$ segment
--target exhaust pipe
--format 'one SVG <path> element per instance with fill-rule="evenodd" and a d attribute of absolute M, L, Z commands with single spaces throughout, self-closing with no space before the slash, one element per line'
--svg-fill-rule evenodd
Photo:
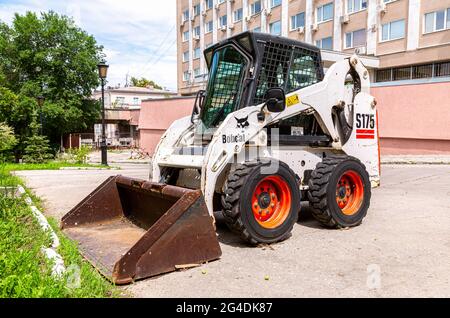
<path fill-rule="evenodd" d="M 137 280 L 197 265 L 220 258 L 221 251 L 215 230 L 214 221 L 209 214 L 201 191 L 143 181 L 120 176 L 109 178 L 61 219 L 61 227 L 68 237 L 78 242 L 82 255 L 89 261 L 106 277 L 116 284 L 127 284 Z"/>

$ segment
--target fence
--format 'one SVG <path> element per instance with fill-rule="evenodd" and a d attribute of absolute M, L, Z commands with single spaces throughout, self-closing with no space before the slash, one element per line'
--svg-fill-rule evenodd
<path fill-rule="evenodd" d="M 82 146 L 86 146 L 97 149 L 101 147 L 101 136 L 93 133 L 83 133 L 81 134 L 71 134 L 69 137 L 70 143 L 65 145 L 64 144 L 65 148 L 76 148 Z M 139 141 L 137 137 L 133 138 L 130 133 L 117 133 L 112 136 L 107 136 L 106 141 L 107 146 L 113 148 L 134 148 L 139 147 Z"/>

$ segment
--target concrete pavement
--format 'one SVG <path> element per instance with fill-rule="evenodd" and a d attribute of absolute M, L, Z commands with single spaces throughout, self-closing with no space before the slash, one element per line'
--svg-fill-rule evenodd
<path fill-rule="evenodd" d="M 18 171 L 14 174 L 24 177 L 28 186 L 34 190 L 35 194 L 43 200 L 46 214 L 54 217 L 58 220 L 78 203 L 82 199 L 88 195 L 99 185 L 110 176 L 117 175 L 124 175 L 135 178 L 148 179 L 149 173 L 149 165 L 141 164 L 122 164 L 114 166 L 121 168 L 119 170 L 114 169 L 108 170 L 62 170 L 44 171 Z"/>
<path fill-rule="evenodd" d="M 450 165 L 450 155 L 382 155 L 381 160 L 382 164 L 443 164 Z"/>
<path fill-rule="evenodd" d="M 243 245 L 239 239 L 229 232 L 218 217 L 218 232 L 223 254 L 221 259 L 198 268 L 172 273 L 151 279 L 140 281 L 125 288 L 137 297 L 444 297 L 450 297 L 450 165 L 395 165 L 382 167 L 382 187 L 373 190 L 371 205 L 368 215 L 361 226 L 347 230 L 331 230 L 322 228 L 311 217 L 306 206 L 302 209 L 298 223 L 294 228 L 292 237 L 287 241 L 264 248 L 254 248 Z M 147 178 L 148 165 L 123 165 L 121 171 L 24 171 L 18 173 L 45 203 L 47 214 L 60 217 L 88 194 L 109 175 L 118 173 L 133 177 Z"/>

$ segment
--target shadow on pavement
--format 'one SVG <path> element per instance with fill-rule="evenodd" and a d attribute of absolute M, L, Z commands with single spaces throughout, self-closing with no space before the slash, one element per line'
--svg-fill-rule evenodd
<path fill-rule="evenodd" d="M 244 248 L 255 248 L 247 244 L 241 240 L 239 236 L 231 231 L 227 226 L 221 212 L 217 210 L 214 215 L 216 222 L 216 231 L 218 235 L 218 239 L 221 244 L 225 244 L 230 246 Z M 321 225 L 312 215 L 311 210 L 307 202 L 302 202 L 301 208 L 296 226 L 299 226 L 323 230 L 328 230 Z"/>

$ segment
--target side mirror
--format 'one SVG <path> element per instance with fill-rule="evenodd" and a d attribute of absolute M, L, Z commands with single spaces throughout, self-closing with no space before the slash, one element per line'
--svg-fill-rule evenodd
<path fill-rule="evenodd" d="M 205 90 L 201 90 L 197 92 L 196 98 L 194 104 L 193 111 L 191 117 L 191 122 L 194 123 L 196 117 L 198 117 L 201 113 L 204 103 L 206 95 L 206 91 Z"/>
<path fill-rule="evenodd" d="M 278 113 L 284 111 L 286 107 L 286 99 L 284 90 L 281 88 L 271 88 L 266 91 L 265 98 L 265 104 L 270 112 Z"/>

